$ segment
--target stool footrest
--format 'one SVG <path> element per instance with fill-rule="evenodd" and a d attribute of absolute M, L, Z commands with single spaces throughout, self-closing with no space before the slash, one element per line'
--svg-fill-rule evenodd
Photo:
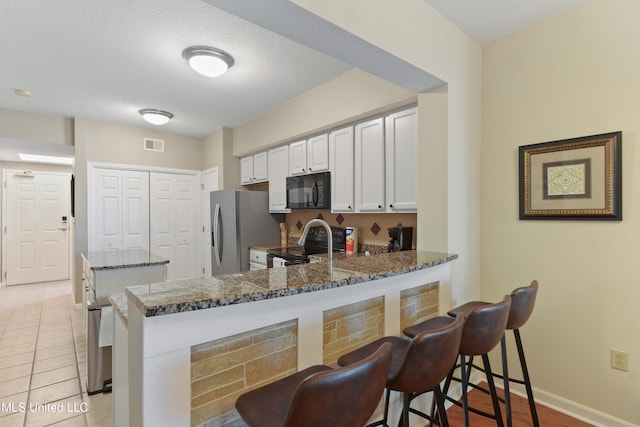
<path fill-rule="evenodd" d="M 491 413 L 486 412 L 469 406 L 468 409 L 469 411 L 488 418 L 493 419 L 497 419 L 496 415 Z M 445 399 L 456 405 L 456 406 L 463 407 L 463 406 L 462 402 L 456 400 L 449 396 L 445 396 Z"/>

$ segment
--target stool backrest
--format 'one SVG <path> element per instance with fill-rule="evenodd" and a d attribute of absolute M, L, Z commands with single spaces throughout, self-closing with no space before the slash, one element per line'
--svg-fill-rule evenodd
<path fill-rule="evenodd" d="M 476 355 L 481 355 L 487 353 L 491 350 L 500 342 L 505 330 L 509 314 L 511 303 L 511 295 L 506 295 L 502 301 L 494 304 L 486 304 L 476 308 L 468 314 L 465 323 L 463 335 L 460 348 L 460 354 L 469 356 Z"/>
<path fill-rule="evenodd" d="M 310 376 L 301 383 L 296 390 L 290 404 L 285 422 L 284 427 L 361 427 L 365 425 L 372 415 L 378 405 L 386 383 L 391 364 L 391 357 L 392 349 L 391 344 L 385 343 L 374 353 L 368 357 L 356 363 L 343 367 L 317 373 Z"/>
<path fill-rule="evenodd" d="M 392 388 L 414 393 L 429 391 L 435 387 L 446 378 L 456 361 L 459 351 L 465 320 L 464 316 L 458 316 L 449 324 L 441 328 L 425 331 L 415 336 L 408 348 L 402 365 L 394 377 L 389 379 L 388 383 Z"/>
<path fill-rule="evenodd" d="M 506 329 L 518 329 L 526 323 L 530 316 L 533 310 L 538 290 L 538 282 L 534 279 L 529 286 L 517 288 L 511 294 L 512 299 L 510 313 L 507 324 Z"/>

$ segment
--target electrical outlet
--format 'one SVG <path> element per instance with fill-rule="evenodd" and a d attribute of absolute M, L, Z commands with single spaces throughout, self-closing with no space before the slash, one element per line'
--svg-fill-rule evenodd
<path fill-rule="evenodd" d="M 628 354 L 622 351 L 611 349 L 610 352 L 610 356 L 611 368 L 620 370 L 624 371 L 628 371 Z"/>

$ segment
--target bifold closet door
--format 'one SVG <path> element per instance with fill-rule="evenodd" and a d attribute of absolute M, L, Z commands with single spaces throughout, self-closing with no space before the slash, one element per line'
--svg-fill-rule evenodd
<path fill-rule="evenodd" d="M 89 240 L 89 251 L 95 251 L 129 249 L 149 249 L 149 171 L 140 171 L 100 168 L 92 168 L 91 173 L 91 188 L 88 201 L 90 214 L 88 218 Z"/>
<path fill-rule="evenodd" d="M 200 265 L 198 254 L 198 236 L 197 231 L 199 199 L 200 195 L 199 186 L 199 177 L 192 175 L 185 175 L 166 173 L 152 173 L 150 175 L 150 248 L 151 252 L 169 259 L 167 278 L 171 280 L 175 279 L 201 276 Z"/>

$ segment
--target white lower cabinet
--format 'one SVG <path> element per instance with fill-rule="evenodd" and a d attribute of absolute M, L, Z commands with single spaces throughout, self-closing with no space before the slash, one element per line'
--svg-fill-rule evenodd
<path fill-rule="evenodd" d="M 250 251 L 250 255 L 249 259 L 250 263 L 250 270 L 261 270 L 267 268 L 267 254 L 266 250 L 252 248 Z"/>

